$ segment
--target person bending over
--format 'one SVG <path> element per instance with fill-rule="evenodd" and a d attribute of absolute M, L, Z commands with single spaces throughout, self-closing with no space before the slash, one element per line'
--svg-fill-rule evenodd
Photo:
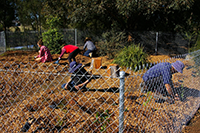
<path fill-rule="evenodd" d="M 61 87 L 65 89 L 67 89 L 71 91 L 77 91 L 81 89 L 81 90 L 85 90 L 86 89 L 86 85 L 91 81 L 92 76 L 89 71 L 88 73 L 83 66 L 82 68 L 82 64 L 80 63 L 78 63 L 74 61 L 70 63 L 70 66 L 69 73 L 72 73 L 72 75 L 68 82 L 62 85 Z"/>
<path fill-rule="evenodd" d="M 65 53 L 69 53 L 68 59 L 69 63 L 69 65 L 72 61 L 72 58 L 74 62 L 75 61 L 77 60 L 75 58 L 80 51 L 80 50 L 77 46 L 73 45 L 65 45 L 62 49 L 61 53 L 58 59 L 55 63 L 55 64 L 59 64 L 60 59 L 61 59 L 64 54 Z"/>
<path fill-rule="evenodd" d="M 146 87 L 147 91 L 151 91 L 161 93 L 168 93 L 171 97 L 172 99 L 176 100 L 180 100 L 178 94 L 172 90 L 173 86 L 172 81 L 172 74 L 179 72 L 179 73 L 183 73 L 183 70 L 185 66 L 181 61 L 177 61 L 173 63 L 163 62 L 165 63 L 159 63 L 149 69 L 142 77 L 145 84 L 145 89 Z M 166 91 L 168 92 L 165 92 Z"/>

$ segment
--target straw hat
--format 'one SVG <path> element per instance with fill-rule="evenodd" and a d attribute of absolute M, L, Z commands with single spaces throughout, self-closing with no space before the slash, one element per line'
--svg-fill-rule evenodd
<path fill-rule="evenodd" d="M 174 68 L 175 69 L 180 73 L 183 73 L 183 70 L 185 66 L 181 61 L 177 61 L 171 64 Z"/>
<path fill-rule="evenodd" d="M 91 41 L 91 38 L 87 37 L 86 37 L 84 41 L 84 43 L 89 40 Z"/>

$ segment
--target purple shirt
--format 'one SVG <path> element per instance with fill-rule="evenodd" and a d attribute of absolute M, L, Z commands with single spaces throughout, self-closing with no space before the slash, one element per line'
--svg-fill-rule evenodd
<path fill-rule="evenodd" d="M 143 80 L 146 82 L 148 80 L 159 77 L 163 79 L 163 83 L 166 84 L 171 84 L 172 82 L 172 77 L 171 68 L 171 64 L 167 62 L 163 62 L 165 63 L 159 63 L 154 66 L 147 71 L 143 76 Z"/>

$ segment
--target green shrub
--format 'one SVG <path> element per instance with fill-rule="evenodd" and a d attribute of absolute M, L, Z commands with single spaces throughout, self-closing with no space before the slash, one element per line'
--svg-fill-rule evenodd
<path fill-rule="evenodd" d="M 191 32 L 185 32 L 185 38 L 188 42 L 188 53 L 195 51 L 199 49 L 200 49 L 200 32 L 198 31 L 195 31 Z"/>
<path fill-rule="evenodd" d="M 113 63 L 115 63 L 121 66 L 122 67 L 130 67 L 135 70 L 135 68 L 142 65 L 147 63 L 147 60 L 148 54 L 143 51 L 143 47 L 140 46 L 140 44 L 137 45 L 133 44 L 129 45 L 131 46 L 125 47 L 124 47 L 114 60 Z"/>
<path fill-rule="evenodd" d="M 191 54 L 192 57 L 193 55 L 193 59 L 195 62 L 195 67 L 197 67 L 197 69 L 200 64 L 200 50 L 199 52 L 200 48 L 200 33 L 198 30 L 197 32 L 193 32 L 193 35 L 192 33 L 191 37 L 189 35 L 186 37 L 191 38 L 193 38 L 191 42 L 193 42 L 192 45 L 192 47 L 190 47 L 189 52 L 193 52 Z"/>
<path fill-rule="evenodd" d="M 195 40 L 195 42 L 191 48 L 190 47 L 190 52 L 192 52 L 200 49 L 200 35 L 198 34 Z"/>
<path fill-rule="evenodd" d="M 3 24 L 0 23 L 0 31 L 3 31 Z"/>
<path fill-rule="evenodd" d="M 42 33 L 42 36 L 44 44 L 45 45 L 48 47 L 51 53 L 51 54 L 60 53 L 62 45 L 63 45 L 63 35 L 59 32 L 59 28 L 58 27 L 60 18 L 58 17 L 54 17 L 50 16 L 47 20 L 47 24 L 49 27 L 49 28 L 46 32 Z"/>

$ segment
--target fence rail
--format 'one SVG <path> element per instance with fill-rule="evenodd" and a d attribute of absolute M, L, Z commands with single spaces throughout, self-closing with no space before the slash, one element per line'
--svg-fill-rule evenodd
<path fill-rule="evenodd" d="M 170 132 L 180 132 L 184 126 L 193 116 L 199 107 L 200 99 L 200 80 L 199 76 L 200 72 L 200 67 L 198 62 L 200 62 L 200 51 L 195 51 L 195 52 L 169 59 L 162 62 L 173 62 L 180 59 L 186 66 L 182 75 L 178 73 L 173 76 L 174 89 L 178 90 L 181 100 L 172 103 L 167 100 L 170 97 L 159 96 L 153 92 L 149 92 L 145 93 L 141 91 L 142 76 L 146 70 L 142 69 L 136 72 L 130 69 L 125 69 L 119 68 L 120 72 L 120 77 L 112 77 L 108 68 L 103 66 L 98 69 L 92 68 L 92 77 L 87 85 L 85 89 L 81 89 L 78 91 L 73 91 L 69 89 L 63 89 L 62 85 L 68 81 L 74 75 L 70 73 L 68 65 L 59 65 L 48 62 L 50 63 L 21 62 L 19 61 L 11 62 L 0 60 L 0 115 L 0 130 L 3 132 L 54 132 L 105 132 L 113 133 L 120 132 L 161 132 L 165 133 Z M 83 66 L 88 72 L 90 68 L 87 66 Z M 81 76 L 85 76 L 84 72 Z"/>

